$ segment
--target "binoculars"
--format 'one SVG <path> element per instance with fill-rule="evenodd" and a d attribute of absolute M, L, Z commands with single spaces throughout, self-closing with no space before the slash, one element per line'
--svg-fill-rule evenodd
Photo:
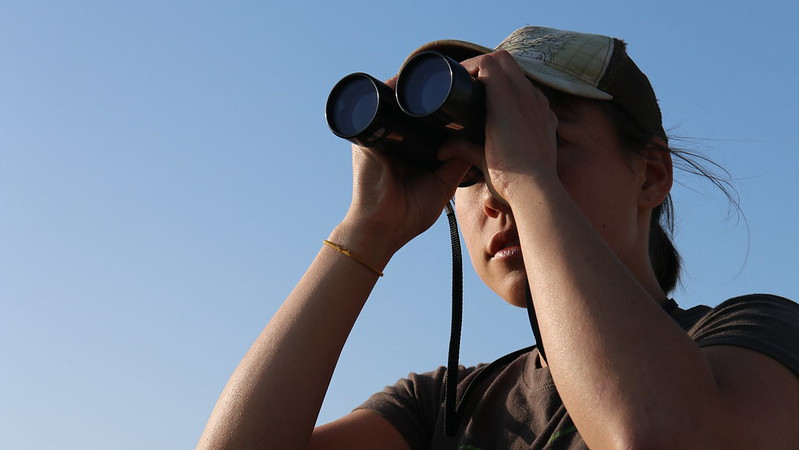
<path fill-rule="evenodd" d="M 483 85 L 475 79 L 455 60 L 439 52 L 425 51 L 414 56 L 403 65 L 399 72 L 395 90 L 382 82 L 364 73 L 354 73 L 346 76 L 333 87 L 326 104 L 326 118 L 331 131 L 336 135 L 363 147 L 367 147 L 391 154 L 415 166 L 431 168 L 437 166 L 436 152 L 440 145 L 450 137 L 460 137 L 479 143 L 484 141 L 485 95 Z"/>

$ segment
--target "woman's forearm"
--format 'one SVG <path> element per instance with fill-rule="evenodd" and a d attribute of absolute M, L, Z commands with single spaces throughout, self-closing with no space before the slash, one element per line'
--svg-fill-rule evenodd
<path fill-rule="evenodd" d="M 256 340 L 232 375 L 220 397 L 201 438 L 198 448 L 267 448 L 298 449 L 306 447 L 341 350 L 361 310 L 379 275 L 366 266 L 324 245 L 304 276 Z M 348 248 L 373 265 L 382 269 L 392 255 L 370 244 L 364 234 L 346 231 L 341 225 L 330 236 L 330 240 Z"/>
<path fill-rule="evenodd" d="M 563 191 L 543 189 L 528 195 L 529 200 L 514 209 L 523 249 L 525 264 L 550 368 L 561 397 L 587 443 L 593 448 L 612 448 L 617 444 L 640 444 L 640 436 L 648 438 L 662 430 L 669 439 L 679 440 L 685 434 L 673 431 L 683 425 L 690 425 L 695 417 L 708 417 L 707 412 L 720 405 L 710 366 L 696 346 L 659 306 L 659 300 L 627 268 Z M 721 419 L 723 414 L 710 415 Z"/>

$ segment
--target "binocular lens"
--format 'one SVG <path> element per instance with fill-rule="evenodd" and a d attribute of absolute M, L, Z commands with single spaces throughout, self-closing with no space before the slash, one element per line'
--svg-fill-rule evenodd
<path fill-rule="evenodd" d="M 372 148 L 395 156 L 416 167 L 436 167 L 439 163 L 436 157 L 436 149 L 453 135 L 479 143 L 484 141 L 484 92 L 481 84 L 470 75 L 468 71 L 455 60 L 441 53 L 429 51 L 420 53 L 407 61 L 400 70 L 394 88 L 362 72 L 354 73 L 344 77 L 333 88 L 328 98 L 326 109 L 327 122 L 334 134 L 362 147 Z"/>
<path fill-rule="evenodd" d="M 447 62 L 442 56 L 435 54 L 426 54 L 417 58 L 402 71 L 403 78 L 401 86 L 398 86 L 398 100 L 400 104 L 407 113 L 420 117 L 429 115 L 437 111 L 445 102 L 449 96 L 452 85 L 452 76 L 451 69 Z"/>
<path fill-rule="evenodd" d="M 355 74 L 342 80 L 334 90 L 329 105 L 333 105 L 329 112 L 333 130 L 341 137 L 353 137 L 363 132 L 370 124 L 376 115 L 379 103 L 377 90 L 372 81 L 365 76 Z"/>

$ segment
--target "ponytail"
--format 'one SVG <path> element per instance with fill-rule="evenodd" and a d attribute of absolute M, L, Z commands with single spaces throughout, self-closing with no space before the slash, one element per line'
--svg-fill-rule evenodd
<path fill-rule="evenodd" d="M 671 234 L 673 230 L 673 207 L 669 196 L 665 201 L 652 211 L 649 233 L 649 258 L 658 282 L 662 290 L 667 293 L 675 289 L 678 280 L 681 267 L 681 258 L 671 239 Z M 664 230 L 664 225 L 669 231 Z"/>

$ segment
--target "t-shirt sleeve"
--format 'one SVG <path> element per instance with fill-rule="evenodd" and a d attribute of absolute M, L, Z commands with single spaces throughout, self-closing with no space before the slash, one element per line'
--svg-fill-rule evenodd
<path fill-rule="evenodd" d="M 401 379 L 393 385 L 385 387 L 383 391 L 374 394 L 365 402 L 356 409 L 368 409 L 376 412 L 389 421 L 403 436 L 412 450 L 429 448 L 432 438 L 433 428 L 440 410 L 443 386 L 446 372 L 446 368 L 442 367 L 435 371 L 420 374 L 412 373 L 406 378 Z"/>
<path fill-rule="evenodd" d="M 698 321 L 687 333 L 702 347 L 717 345 L 730 345 L 749 349 L 766 355 L 780 362 L 799 376 L 799 305 L 792 301 L 778 296 L 763 294 L 755 294 L 734 298 L 723 302 Z"/>

